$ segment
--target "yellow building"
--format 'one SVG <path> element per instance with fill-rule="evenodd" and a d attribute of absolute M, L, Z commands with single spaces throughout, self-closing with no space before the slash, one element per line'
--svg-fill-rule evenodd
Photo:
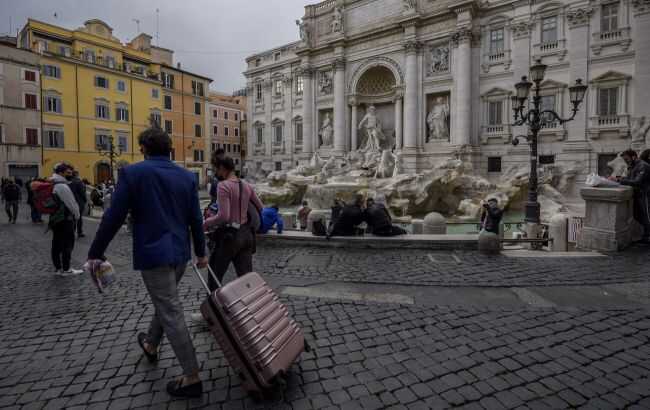
<path fill-rule="evenodd" d="M 138 134 L 149 125 L 149 119 L 152 115 L 161 122 L 162 106 L 160 64 L 154 62 L 151 52 L 140 50 L 132 44 L 125 45 L 112 35 L 112 28 L 100 20 L 89 20 L 80 29 L 70 30 L 30 19 L 20 33 L 19 46 L 41 54 L 42 74 L 41 86 L 43 158 L 42 174 L 48 175 L 56 163 L 62 161 L 72 163 L 82 176 L 95 184 L 111 178 L 109 160 L 99 152 L 108 150 L 110 139 L 121 153 L 115 162 L 116 167 L 143 160 L 137 141 Z"/>

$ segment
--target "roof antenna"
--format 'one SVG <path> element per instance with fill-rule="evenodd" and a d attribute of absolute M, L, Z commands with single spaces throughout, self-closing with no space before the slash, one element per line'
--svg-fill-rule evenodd
<path fill-rule="evenodd" d="M 140 34 L 140 20 L 138 19 L 132 19 L 132 21 L 136 23 L 137 30 L 137 34 Z"/>

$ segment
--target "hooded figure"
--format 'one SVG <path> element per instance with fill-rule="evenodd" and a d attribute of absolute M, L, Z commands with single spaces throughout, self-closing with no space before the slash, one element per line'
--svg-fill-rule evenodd
<path fill-rule="evenodd" d="M 628 150 L 621 155 L 629 167 L 628 177 L 621 178 L 619 182 L 623 185 L 634 187 L 634 217 L 636 221 L 643 226 L 643 236 L 641 242 L 648 244 L 650 243 L 650 164 L 638 158 L 636 152 L 632 150 Z"/>

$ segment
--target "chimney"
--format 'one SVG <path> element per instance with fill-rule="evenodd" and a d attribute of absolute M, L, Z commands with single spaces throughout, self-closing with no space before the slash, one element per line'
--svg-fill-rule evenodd
<path fill-rule="evenodd" d="M 181 67 L 181 63 L 179 61 L 177 64 L 177 67 L 180 71 Z"/>

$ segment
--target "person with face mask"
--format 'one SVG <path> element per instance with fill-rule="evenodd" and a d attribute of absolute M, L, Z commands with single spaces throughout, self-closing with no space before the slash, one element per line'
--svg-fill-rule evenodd
<path fill-rule="evenodd" d="M 73 167 L 65 163 L 56 164 L 51 180 L 54 184 L 53 191 L 53 195 L 59 204 L 58 210 L 50 216 L 48 224 L 49 229 L 53 231 L 51 254 L 56 273 L 62 276 L 77 275 L 82 273 L 83 271 L 71 268 L 71 256 L 75 243 L 75 224 L 81 217 L 79 208 L 69 184 L 73 177 Z"/>
<path fill-rule="evenodd" d="M 133 216 L 133 268 L 140 271 L 155 311 L 147 332 L 138 333 L 137 339 L 145 357 L 153 363 L 159 359 L 159 349 L 163 336 L 166 336 L 182 368 L 182 376 L 167 383 L 167 394 L 180 397 L 200 397 L 203 393 L 203 386 L 199 374 L 199 366 L 193 344 L 185 320 L 183 307 L 179 297 L 178 284 L 183 276 L 191 256 L 191 242 L 195 253 L 197 267 L 204 269 L 207 265 L 205 238 L 202 227 L 203 220 L 200 207 L 197 183 L 192 173 L 180 167 L 170 160 L 172 141 L 168 134 L 156 125 L 140 134 L 138 140 L 146 160 L 121 169 L 111 205 L 106 211 L 88 254 L 88 265 L 91 270 L 101 265 L 107 247 L 124 223 L 129 213 Z"/>
<path fill-rule="evenodd" d="M 628 176 L 623 178 L 618 178 L 618 181 L 623 185 L 634 187 L 634 218 L 643 228 L 643 236 L 640 243 L 646 244 L 650 244 L 650 165 L 645 161 L 638 158 L 636 151 L 632 150 L 628 150 L 620 154 L 628 166 Z"/>

